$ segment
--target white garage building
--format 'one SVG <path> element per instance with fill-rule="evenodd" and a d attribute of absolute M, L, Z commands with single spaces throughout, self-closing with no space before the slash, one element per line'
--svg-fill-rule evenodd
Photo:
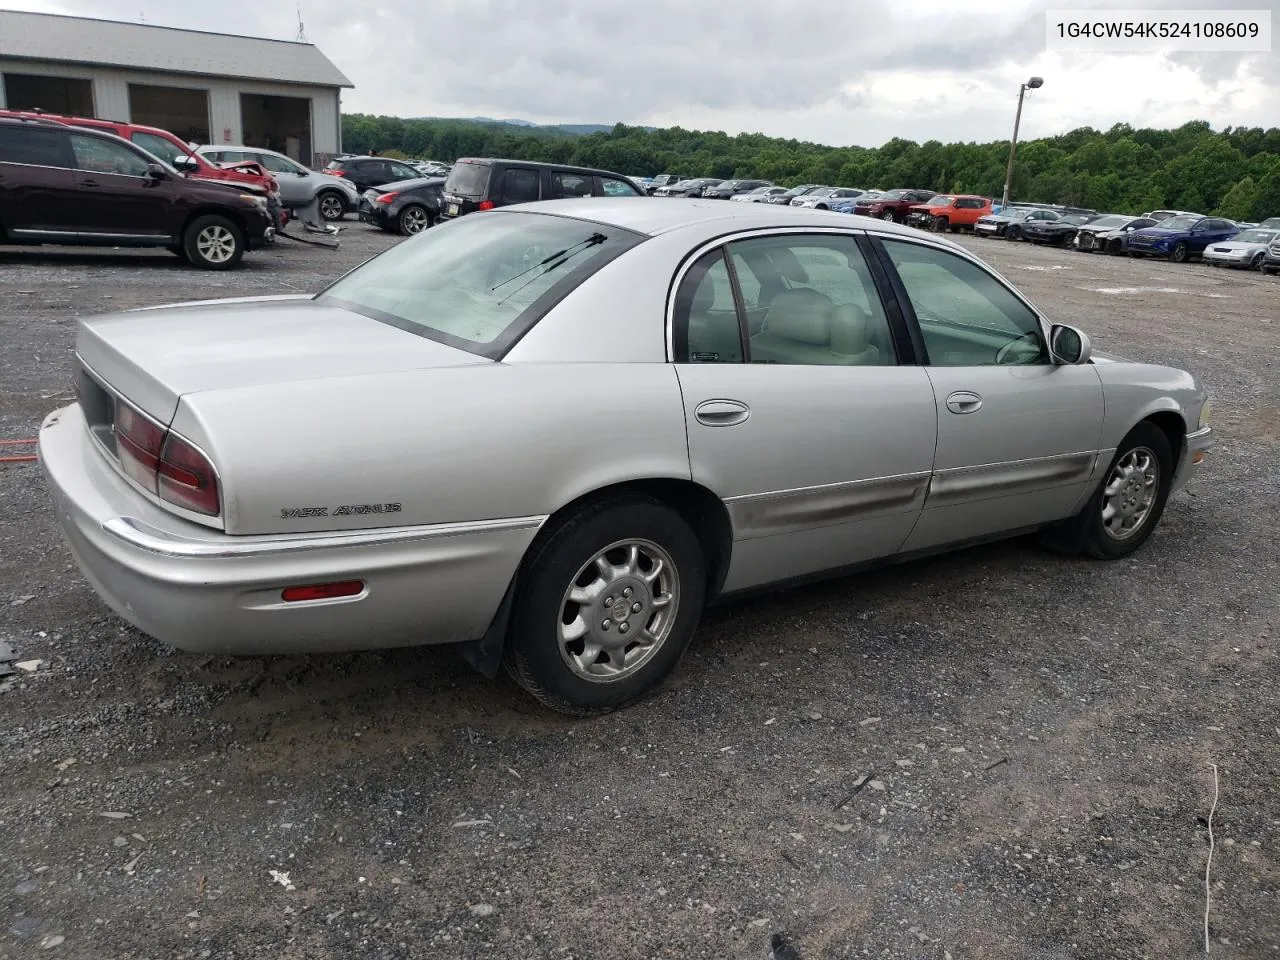
<path fill-rule="evenodd" d="M 341 150 L 341 90 L 353 86 L 339 69 L 311 43 L 263 39 L 78 17 L 0 10 L 0 107 L 104 118 L 166 128 L 185 140 L 200 143 L 240 143 L 279 150 L 312 167 Z"/>

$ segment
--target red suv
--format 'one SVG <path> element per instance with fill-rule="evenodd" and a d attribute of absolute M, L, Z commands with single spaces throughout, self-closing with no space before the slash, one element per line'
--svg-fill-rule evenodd
<path fill-rule="evenodd" d="M 169 164 L 191 178 L 235 183 L 244 189 L 265 195 L 277 228 L 283 228 L 287 216 L 280 202 L 278 185 L 274 177 L 256 162 L 245 162 L 220 166 L 203 157 L 171 132 L 158 128 L 124 122 L 53 114 L 37 111 L 28 112 L 0 109 L 0 117 L 36 119 L 104 131 L 128 140 Z"/>

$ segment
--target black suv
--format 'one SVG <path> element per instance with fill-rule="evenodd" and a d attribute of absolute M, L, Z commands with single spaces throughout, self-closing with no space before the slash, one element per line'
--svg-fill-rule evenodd
<path fill-rule="evenodd" d="M 222 271 L 237 266 L 245 250 L 274 240 L 275 230 L 265 197 L 245 191 L 234 184 L 187 178 L 160 159 L 114 134 L 50 121 L 0 118 L 0 243 L 164 247 L 198 267 Z"/>
<path fill-rule="evenodd" d="M 389 158 L 370 156 L 352 156 L 330 160 L 324 171 L 330 175 L 341 176 L 353 183 L 361 194 L 368 189 L 406 180 L 423 178 L 421 171 L 401 161 Z"/>
<path fill-rule="evenodd" d="M 462 158 L 455 163 L 444 184 L 442 218 L 449 219 L 472 212 L 518 203 L 549 199 L 601 196 L 645 197 L 645 193 L 630 179 L 620 174 L 601 170 L 527 161 L 485 158 Z"/>
<path fill-rule="evenodd" d="M 738 180 L 727 180 L 713 186 L 705 188 L 702 194 L 702 198 L 715 199 L 729 199 L 741 193 L 747 193 L 759 187 L 766 186 L 774 186 L 770 181 L 759 179 L 740 179 Z"/>

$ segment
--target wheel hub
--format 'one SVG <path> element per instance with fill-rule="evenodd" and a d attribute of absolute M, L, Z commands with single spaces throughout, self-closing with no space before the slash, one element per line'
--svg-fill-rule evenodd
<path fill-rule="evenodd" d="M 1145 448 L 1135 448 L 1124 455 L 1112 469 L 1103 492 L 1102 511 L 1103 526 L 1109 536 L 1117 540 L 1128 539 L 1145 524 L 1151 512 L 1159 486 L 1159 466 L 1153 452 Z"/>

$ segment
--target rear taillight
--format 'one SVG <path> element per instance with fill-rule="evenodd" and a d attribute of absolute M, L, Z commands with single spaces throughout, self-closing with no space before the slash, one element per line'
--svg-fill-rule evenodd
<path fill-rule="evenodd" d="M 487 210 L 495 208 L 495 203 L 491 200 L 481 200 L 478 206 L 478 210 Z"/>
<path fill-rule="evenodd" d="M 375 198 L 374 202 L 378 204 L 384 204 L 384 205 L 392 203 L 399 195 L 397 192 L 387 192 Z"/>
<path fill-rule="evenodd" d="M 337 168 L 332 168 L 325 171 L 327 174 L 335 176 L 345 176 L 347 171 Z"/>
<path fill-rule="evenodd" d="M 196 513 L 213 516 L 220 514 L 220 498 L 216 472 L 204 454 L 182 438 L 151 421 L 138 411 L 122 401 L 117 401 L 114 428 L 118 458 L 125 473 L 138 484 L 167 502 Z"/>

